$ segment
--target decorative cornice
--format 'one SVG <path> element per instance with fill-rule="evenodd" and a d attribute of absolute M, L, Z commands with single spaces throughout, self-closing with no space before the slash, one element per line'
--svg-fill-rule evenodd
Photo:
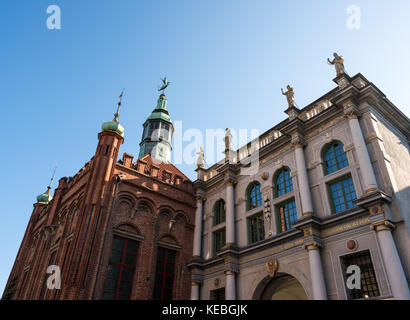
<path fill-rule="evenodd" d="M 379 204 L 391 203 L 391 196 L 380 190 L 375 189 L 370 192 L 365 193 L 363 196 L 353 202 L 358 206 L 367 209 L 374 205 Z"/>
<path fill-rule="evenodd" d="M 305 129 L 304 121 L 303 120 L 299 118 L 295 118 L 294 120 L 288 122 L 281 130 L 282 133 L 289 136 L 296 132 L 303 134 L 303 133 Z"/>

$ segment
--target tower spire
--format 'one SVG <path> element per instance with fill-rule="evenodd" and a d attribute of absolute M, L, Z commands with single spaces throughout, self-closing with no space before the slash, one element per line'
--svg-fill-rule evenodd
<path fill-rule="evenodd" d="M 156 107 L 152 112 L 143 125 L 144 129 L 140 145 L 139 159 L 148 154 L 150 154 L 153 158 L 163 162 L 169 162 L 172 149 L 172 137 L 174 129 L 167 107 L 167 100 L 164 91 L 170 83 L 165 76 L 162 80 L 162 85 L 158 87 L 158 91 L 162 92 L 158 98 Z"/>
<path fill-rule="evenodd" d="M 119 111 L 122 104 L 122 100 L 124 91 L 124 88 L 123 88 L 119 97 L 119 102 L 117 104 L 117 110 L 115 114 L 114 113 L 114 117 L 113 121 L 119 122 L 118 121 L 119 115 Z"/>
<path fill-rule="evenodd" d="M 117 110 L 112 121 L 106 122 L 102 124 L 102 130 L 105 131 L 110 131 L 115 132 L 123 137 L 124 135 L 124 127 L 119 123 L 118 119 L 120 114 L 119 113 L 120 108 L 122 104 L 122 101 L 124 90 L 123 88 L 119 97 L 119 101 L 117 104 Z"/>
<path fill-rule="evenodd" d="M 52 200 L 52 196 L 50 195 L 50 191 L 52 187 L 52 184 L 54 179 L 56 168 L 57 167 L 54 167 L 52 177 L 51 176 L 50 182 L 47 188 L 46 192 L 38 196 L 37 197 L 37 203 L 47 204 Z"/>
<path fill-rule="evenodd" d="M 48 191 L 52 188 L 52 184 L 54 179 L 56 168 L 57 167 L 54 167 L 51 179 L 50 178 L 50 183 L 48 187 Z"/>

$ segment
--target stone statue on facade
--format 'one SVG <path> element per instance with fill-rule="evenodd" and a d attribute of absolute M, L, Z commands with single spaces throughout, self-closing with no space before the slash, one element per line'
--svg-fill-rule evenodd
<path fill-rule="evenodd" d="M 232 143 L 232 134 L 229 128 L 226 128 L 226 131 L 224 139 L 225 145 L 225 150 L 233 150 Z"/>
<path fill-rule="evenodd" d="M 331 62 L 329 58 L 328 57 L 327 61 L 329 65 L 334 65 L 335 67 L 337 76 L 338 76 L 345 73 L 344 65 L 344 61 L 342 56 L 339 56 L 336 52 L 332 55 L 334 55 L 334 58 Z"/>
<path fill-rule="evenodd" d="M 202 147 L 201 146 L 199 152 L 195 153 L 198 155 L 197 162 L 197 168 L 204 168 L 204 152 Z"/>
<path fill-rule="evenodd" d="M 289 108 L 293 107 L 297 107 L 296 106 L 294 95 L 294 89 L 289 85 L 287 86 L 287 90 L 285 93 L 284 91 L 281 87 L 281 90 L 282 94 L 286 96 Z"/>

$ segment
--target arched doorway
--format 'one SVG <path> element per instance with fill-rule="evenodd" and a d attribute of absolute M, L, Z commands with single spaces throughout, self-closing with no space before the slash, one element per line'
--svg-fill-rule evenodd
<path fill-rule="evenodd" d="M 288 274 L 280 273 L 273 278 L 266 278 L 261 282 L 256 290 L 254 295 L 254 299 L 265 300 L 307 300 L 308 298 L 302 286 L 298 280 Z"/>

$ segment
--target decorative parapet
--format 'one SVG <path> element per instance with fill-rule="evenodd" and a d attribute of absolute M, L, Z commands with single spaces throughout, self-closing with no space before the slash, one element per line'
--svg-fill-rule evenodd
<path fill-rule="evenodd" d="M 299 118 L 305 121 L 306 121 L 314 117 L 327 109 L 332 106 L 332 103 L 327 99 L 323 99 L 313 105 L 314 106 L 309 107 L 305 110 L 299 115 Z"/>

